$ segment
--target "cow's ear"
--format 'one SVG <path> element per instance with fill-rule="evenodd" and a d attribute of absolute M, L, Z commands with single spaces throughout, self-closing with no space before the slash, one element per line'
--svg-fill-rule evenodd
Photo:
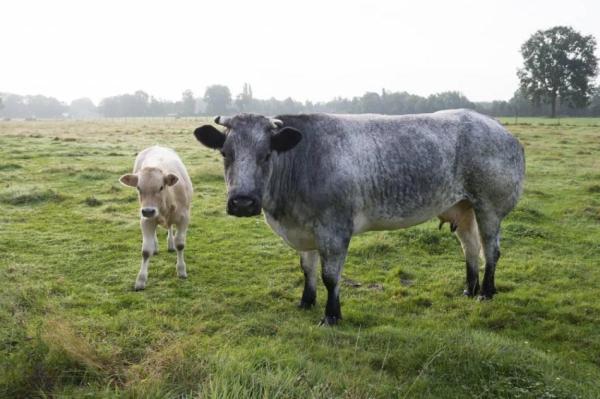
<path fill-rule="evenodd" d="M 300 131 L 294 128 L 290 127 L 284 127 L 276 133 L 272 135 L 271 140 L 271 149 L 278 152 L 284 152 L 290 150 L 296 146 L 302 139 L 302 135 Z"/>
<path fill-rule="evenodd" d="M 198 141 L 208 148 L 215 149 L 220 149 L 222 148 L 226 138 L 226 136 L 212 125 L 206 125 L 199 127 L 194 131 L 194 135 Z"/>
<path fill-rule="evenodd" d="M 164 177 L 164 183 L 168 186 L 172 186 L 176 184 L 179 181 L 179 177 L 176 175 L 171 173 Z"/>
<path fill-rule="evenodd" d="M 138 176 L 134 174 L 126 174 L 122 176 L 121 176 L 119 180 L 123 185 L 133 187 L 137 187 L 138 181 Z"/>

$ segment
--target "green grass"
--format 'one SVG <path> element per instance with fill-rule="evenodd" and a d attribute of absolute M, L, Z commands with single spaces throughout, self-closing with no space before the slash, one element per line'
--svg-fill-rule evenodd
<path fill-rule="evenodd" d="M 316 326 L 323 312 L 325 290 L 320 286 L 316 310 L 297 310 L 303 282 L 296 254 L 271 231 L 261 218 L 237 219 L 225 215 L 225 196 L 220 155 L 195 144 L 191 133 L 201 120 L 85 121 L 0 122 L 0 398 L 40 397 L 349 398 L 598 398 L 600 389 L 600 129 L 588 120 L 561 120 L 562 126 L 545 125 L 546 119 L 509 127 L 526 147 L 527 179 L 524 198 L 503 225 L 502 255 L 497 272 L 498 296 L 492 301 L 481 303 L 462 297 L 464 262 L 457 239 L 434 221 L 405 230 L 364 234 L 353 239 L 345 268 L 342 295 L 344 322 L 334 329 Z M 151 260 L 148 286 L 142 293 L 132 290 L 140 259 L 141 244 L 135 191 L 119 185 L 118 177 L 131 169 L 136 151 L 158 142 L 175 148 L 186 163 L 196 188 L 186 254 L 189 278 L 183 282 L 176 277 L 175 255 L 166 251 L 166 232 L 160 235 L 161 254 Z"/>

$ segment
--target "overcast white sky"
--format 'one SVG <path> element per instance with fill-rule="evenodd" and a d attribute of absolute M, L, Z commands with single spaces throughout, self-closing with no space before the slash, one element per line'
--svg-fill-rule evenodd
<path fill-rule="evenodd" d="M 244 82 L 251 82 L 256 98 L 272 97 L 319 101 L 339 96 L 350 97 L 383 88 L 425 95 L 448 90 L 459 90 L 475 101 L 510 98 L 517 86 L 516 70 L 521 64 L 520 45 L 536 30 L 563 24 L 600 39 L 600 0 L 520 0 L 400 1 L 304 0 L 300 1 L 224 0 L 205 1 L 21 0 L 5 0 L 0 7 L 0 92 L 52 95 L 66 102 L 85 95 L 96 101 L 104 97 L 142 89 L 159 98 L 176 100 L 188 88 L 201 96 L 207 84 L 228 84 L 234 95 L 240 92 Z"/>

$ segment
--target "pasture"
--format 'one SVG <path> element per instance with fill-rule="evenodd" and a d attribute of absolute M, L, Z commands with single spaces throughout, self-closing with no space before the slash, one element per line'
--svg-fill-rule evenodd
<path fill-rule="evenodd" d="M 463 297 L 464 261 L 458 240 L 435 220 L 406 230 L 369 233 L 353 238 L 345 268 L 341 297 L 345 320 L 336 328 L 319 327 L 326 291 L 320 283 L 316 307 L 308 312 L 296 308 L 304 285 L 297 255 L 276 236 L 260 217 L 239 219 L 226 215 L 221 156 L 202 147 L 191 135 L 202 119 L 0 122 L 0 397 L 35 397 L 344 398 L 500 398 L 600 398 L 600 120 L 563 119 L 559 125 L 529 118 L 521 125 L 506 117 L 510 129 L 526 147 L 527 173 L 524 198 L 503 225 L 502 254 L 496 276 L 499 293 L 492 301 L 480 302 Z M 135 293 L 133 286 L 140 261 L 141 238 L 136 190 L 119 185 L 119 175 L 130 172 L 136 151 L 157 143 L 173 147 L 185 162 L 196 189 L 186 250 L 188 280 L 177 279 L 174 254 L 166 252 L 166 230 L 159 235 L 161 253 L 151 260 L 147 290 Z"/>

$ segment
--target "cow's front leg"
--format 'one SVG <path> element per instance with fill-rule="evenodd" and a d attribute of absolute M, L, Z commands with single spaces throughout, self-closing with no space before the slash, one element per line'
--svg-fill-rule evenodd
<path fill-rule="evenodd" d="M 143 290 L 146 285 L 148 274 L 148 268 L 150 257 L 154 254 L 155 246 L 156 222 L 150 219 L 142 218 L 140 222 L 143 240 L 142 245 L 142 260 L 141 267 L 137 276 L 134 288 L 136 290 Z"/>
<path fill-rule="evenodd" d="M 305 277 L 303 294 L 300 302 L 299 307 L 304 309 L 308 309 L 312 307 L 316 304 L 316 295 L 317 273 L 317 265 L 319 257 L 318 251 L 307 251 L 303 252 L 300 252 L 300 263 Z"/>
<path fill-rule="evenodd" d="M 184 250 L 186 241 L 186 237 L 188 225 L 187 216 L 181 223 L 177 224 L 176 234 L 174 240 L 175 247 L 177 251 L 177 265 L 176 265 L 178 276 L 181 278 L 187 278 L 186 265 L 184 259 Z"/>
<path fill-rule="evenodd" d="M 320 323 L 323 325 L 335 325 L 342 319 L 341 308 L 339 297 L 341 275 L 347 252 L 350 239 L 350 233 L 342 233 L 337 229 L 333 229 L 320 235 L 318 243 L 322 266 L 322 278 L 328 292 L 328 296 L 325 311 L 325 316 Z"/>

